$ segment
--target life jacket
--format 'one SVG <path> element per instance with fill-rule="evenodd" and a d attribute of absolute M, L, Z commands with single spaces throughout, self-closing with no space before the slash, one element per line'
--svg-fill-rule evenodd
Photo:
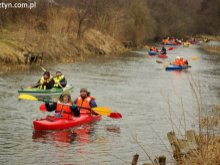
<path fill-rule="evenodd" d="M 46 90 L 46 86 L 42 86 L 44 82 L 45 81 L 43 75 L 40 80 L 40 87 L 38 88 Z M 51 80 L 51 79 L 52 78 L 47 79 L 46 83 L 47 82 L 48 84 Z"/>
<path fill-rule="evenodd" d="M 179 60 L 179 62 L 180 66 L 184 66 L 185 64 L 184 65 L 184 60 L 182 59 L 183 60 Z"/>
<path fill-rule="evenodd" d="M 154 46 L 153 48 L 152 46 L 151 50 L 155 52 L 156 51 Z"/>
<path fill-rule="evenodd" d="M 89 108 L 90 109 L 91 108 L 90 103 L 91 100 L 95 100 L 95 98 L 91 96 L 88 97 L 83 100 L 82 97 L 78 97 L 76 104 L 78 107 L 86 107 L 84 108 L 78 108 L 80 109 L 80 113 L 91 113 L 91 110 L 86 109 Z"/>
<path fill-rule="evenodd" d="M 56 75 L 53 79 L 55 83 L 54 82 L 54 87 L 59 87 L 58 83 L 64 78 L 64 75 L 62 75 L 58 77 Z"/>
<path fill-rule="evenodd" d="M 178 60 L 176 59 L 173 64 L 177 66 L 180 66 L 180 60 Z"/>
<path fill-rule="evenodd" d="M 69 119 L 72 118 L 72 112 L 70 108 L 71 105 L 72 107 L 72 102 L 66 103 L 62 103 L 59 101 L 58 100 L 56 108 L 55 113 L 60 113 L 61 114 L 63 118 Z"/>

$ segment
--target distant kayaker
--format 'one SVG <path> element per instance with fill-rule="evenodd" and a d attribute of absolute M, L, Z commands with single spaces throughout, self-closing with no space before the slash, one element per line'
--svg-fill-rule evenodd
<path fill-rule="evenodd" d="M 43 90 L 48 89 L 49 89 L 53 88 L 54 84 L 54 80 L 52 79 L 49 71 L 45 71 L 43 74 L 43 75 L 39 81 L 38 80 L 37 84 L 32 86 L 34 88 L 40 87 L 38 88 L 43 89 L 45 89 Z"/>
<path fill-rule="evenodd" d="M 91 110 L 89 109 L 96 107 L 97 107 L 97 105 L 95 101 L 95 98 L 91 96 L 90 97 L 90 93 L 86 88 L 82 88 L 80 91 L 80 96 L 75 100 L 74 101 L 75 104 L 79 107 L 86 107 L 84 108 L 78 108 L 80 109 L 80 113 L 91 113 Z M 93 113 L 94 115 L 94 112 Z"/>
<path fill-rule="evenodd" d="M 158 51 L 156 47 L 151 47 L 150 51 L 157 52 Z"/>
<path fill-rule="evenodd" d="M 57 75 L 53 77 L 54 83 L 54 87 L 57 88 L 64 88 L 66 86 L 67 82 L 66 78 L 65 77 L 61 72 L 62 71 L 57 71 L 56 74 Z"/>
<path fill-rule="evenodd" d="M 160 52 L 160 54 L 166 54 L 164 55 L 168 54 L 166 52 L 166 48 L 163 46 Z"/>
<path fill-rule="evenodd" d="M 59 101 L 56 103 L 48 104 L 50 103 L 46 100 L 48 99 L 44 100 L 45 102 L 45 106 L 47 111 L 51 112 L 55 110 L 55 117 L 60 118 L 62 118 L 71 119 L 73 116 L 78 117 L 80 116 L 80 112 L 75 103 L 74 105 L 71 100 L 71 96 L 69 92 L 64 92 L 66 93 L 63 93 L 60 97 Z"/>
<path fill-rule="evenodd" d="M 181 67 L 182 66 L 187 66 L 188 65 L 188 61 L 187 60 L 182 57 L 184 56 L 181 56 L 179 60 L 180 62 L 179 61 Z"/>
<path fill-rule="evenodd" d="M 181 57 L 177 56 L 173 63 L 173 65 L 180 66 L 180 58 Z"/>

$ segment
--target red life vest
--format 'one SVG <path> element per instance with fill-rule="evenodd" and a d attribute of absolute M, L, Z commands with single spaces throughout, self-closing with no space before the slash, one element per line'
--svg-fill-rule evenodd
<path fill-rule="evenodd" d="M 72 117 L 72 113 L 70 107 L 71 105 L 72 107 L 72 103 L 71 102 L 67 103 L 62 103 L 59 101 L 58 100 L 55 113 L 60 113 L 64 119 L 65 118 L 70 119 Z"/>
<path fill-rule="evenodd" d="M 89 108 L 90 109 L 91 108 L 90 103 L 91 100 L 95 100 L 95 98 L 91 96 L 88 97 L 83 100 L 82 97 L 78 97 L 76 104 L 78 107 L 86 107 L 84 108 L 78 108 L 80 109 L 80 113 L 91 113 L 91 110 L 86 109 Z"/>

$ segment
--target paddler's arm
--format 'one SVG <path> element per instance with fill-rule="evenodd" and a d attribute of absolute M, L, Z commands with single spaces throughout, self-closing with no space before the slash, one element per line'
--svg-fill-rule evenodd
<path fill-rule="evenodd" d="M 97 105 L 95 101 L 96 100 L 91 100 L 90 103 L 91 108 L 97 107 Z M 93 111 L 91 111 L 92 114 L 99 115 Z"/>
<path fill-rule="evenodd" d="M 40 79 L 36 84 L 32 85 L 31 84 L 31 88 L 36 88 L 40 86 Z"/>
<path fill-rule="evenodd" d="M 55 110 L 56 110 L 57 103 L 55 103 L 49 104 L 49 102 L 45 102 L 45 106 L 47 111 L 50 112 L 54 111 Z"/>
<path fill-rule="evenodd" d="M 93 100 L 91 100 L 90 102 L 90 106 L 93 108 L 98 106 L 97 105 L 95 101 Z"/>
<path fill-rule="evenodd" d="M 66 87 L 67 83 L 67 79 L 66 81 L 65 77 L 61 80 L 59 81 L 61 82 L 59 82 L 62 87 Z"/>
<path fill-rule="evenodd" d="M 76 104 L 72 104 L 74 105 L 70 106 L 70 108 L 72 112 L 75 117 L 79 117 L 80 115 L 80 110 L 78 109 Z"/>

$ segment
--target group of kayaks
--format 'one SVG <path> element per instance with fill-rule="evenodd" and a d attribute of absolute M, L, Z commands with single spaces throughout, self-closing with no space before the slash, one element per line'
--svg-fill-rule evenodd
<path fill-rule="evenodd" d="M 166 66 L 165 69 L 167 71 L 178 71 L 185 70 L 189 68 L 189 66 L 183 66 L 170 64 Z M 153 56 L 158 56 L 158 58 L 161 58 L 164 59 L 169 57 L 165 54 L 159 54 L 159 53 L 158 51 L 154 51 L 150 50 L 149 52 L 148 50 L 148 54 L 152 57 Z M 162 62 L 157 60 L 156 62 L 160 63 L 164 63 Z M 172 48 L 172 49 L 167 49 L 169 50 L 173 50 L 173 48 L 174 47 L 169 47 Z M 169 44 L 172 45 L 174 44 Z M 188 45 L 187 43 L 186 45 Z"/>
<path fill-rule="evenodd" d="M 101 116 L 99 115 L 95 115 L 86 113 L 82 113 L 81 112 L 80 117 L 73 117 L 69 119 L 59 118 L 54 117 L 56 116 L 46 116 L 46 117 L 39 120 L 34 120 L 33 122 L 34 130 L 37 131 L 59 130 L 75 127 L 80 125 L 98 121 L 101 120 Z M 37 88 L 28 88 L 20 89 L 18 90 L 19 96 L 25 95 L 29 95 L 35 97 L 39 100 L 41 100 L 46 97 L 51 99 L 49 100 L 51 100 L 55 97 L 59 97 L 63 92 L 67 91 L 71 91 L 73 90 L 73 86 L 72 85 L 68 85 L 64 88 L 54 88 L 47 90 L 45 90 Z"/>

